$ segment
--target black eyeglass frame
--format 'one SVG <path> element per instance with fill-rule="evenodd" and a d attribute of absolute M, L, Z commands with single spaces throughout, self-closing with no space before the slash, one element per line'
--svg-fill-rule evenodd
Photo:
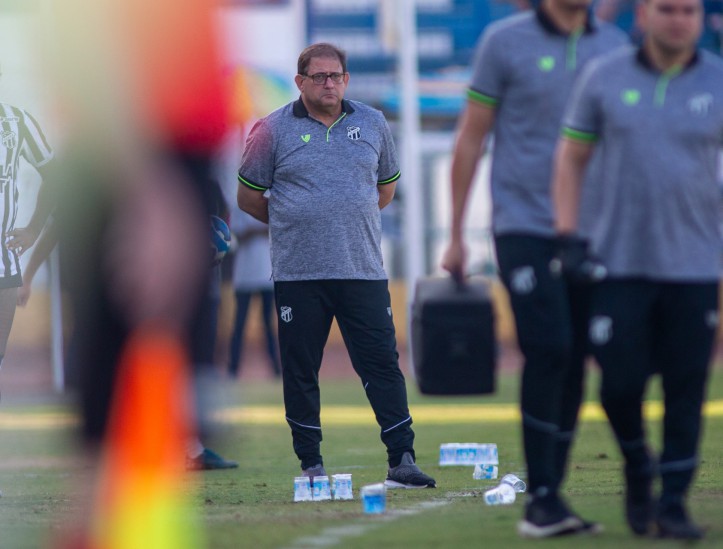
<path fill-rule="evenodd" d="M 344 80 L 344 76 L 348 73 L 342 72 L 320 72 L 309 75 L 311 74 L 307 74 L 301 75 L 306 78 L 310 78 L 314 84 L 318 85 L 322 85 L 326 83 L 327 79 L 331 79 L 334 84 L 341 84 Z"/>

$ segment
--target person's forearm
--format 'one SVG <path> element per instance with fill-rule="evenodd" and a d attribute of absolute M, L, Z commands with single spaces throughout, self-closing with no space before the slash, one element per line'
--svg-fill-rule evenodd
<path fill-rule="evenodd" d="M 49 225 L 37 241 L 26 266 L 23 272 L 23 276 L 26 281 L 32 281 L 37 271 L 44 261 L 46 261 L 58 241 L 58 237 L 56 229 L 54 225 Z"/>
<path fill-rule="evenodd" d="M 379 198 L 378 201 L 378 206 L 380 210 L 390 204 L 393 199 L 395 192 L 396 185 L 398 181 L 386 184 L 377 186 Z"/>
<path fill-rule="evenodd" d="M 558 234 L 573 234 L 577 228 L 580 195 L 586 168 L 592 151 L 591 146 L 573 142 L 562 138 L 558 145 L 555 157 L 552 188 L 555 213 L 555 229 Z"/>
<path fill-rule="evenodd" d="M 40 233 L 52 210 L 54 205 L 54 197 L 49 185 L 44 180 L 38 192 L 35 209 L 27 226 L 33 233 L 37 237 Z"/>
<path fill-rule="evenodd" d="M 471 144 L 461 140 L 456 144 L 451 171 L 451 202 L 452 207 L 451 236 L 452 240 L 461 241 L 463 236 L 464 217 L 468 200 L 480 154 L 479 144 Z"/>
<path fill-rule="evenodd" d="M 264 223 L 269 224 L 268 200 L 264 199 L 266 201 L 262 204 L 258 203 L 244 203 L 244 205 L 240 205 L 241 209 L 256 219 Z"/>
<path fill-rule="evenodd" d="M 459 121 L 459 126 L 455 143 L 451 169 L 451 195 L 452 205 L 451 238 L 453 242 L 461 243 L 463 238 L 464 217 L 469 196 L 479 161 L 484 151 L 485 142 L 494 125 L 496 113 L 495 109 L 469 100 L 465 111 Z"/>
<path fill-rule="evenodd" d="M 237 197 L 237 201 L 239 208 L 261 222 L 268 224 L 269 220 L 268 200 L 261 191 L 251 189 L 240 183 L 238 190 Z"/>

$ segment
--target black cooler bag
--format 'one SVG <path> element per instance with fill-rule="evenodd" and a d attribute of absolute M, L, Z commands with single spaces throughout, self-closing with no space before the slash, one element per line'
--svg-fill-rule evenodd
<path fill-rule="evenodd" d="M 413 305 L 411 330 L 413 361 L 417 384 L 421 393 L 432 395 L 464 395 L 493 393 L 495 389 L 496 345 L 494 330 L 494 318 L 488 281 L 480 278 L 471 278 L 460 284 L 451 278 L 424 278 L 417 281 Z"/>

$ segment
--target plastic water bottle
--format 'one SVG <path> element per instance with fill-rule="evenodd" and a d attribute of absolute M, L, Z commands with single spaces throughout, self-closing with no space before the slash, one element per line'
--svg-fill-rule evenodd
<path fill-rule="evenodd" d="M 487 505 L 509 505 L 515 502 L 516 496 L 515 489 L 508 484 L 502 483 L 496 487 L 485 492 L 484 495 L 484 500 Z"/>
<path fill-rule="evenodd" d="M 440 453 L 439 466 L 456 465 L 457 447 L 460 444 L 456 443 L 445 443 L 440 445 Z"/>
<path fill-rule="evenodd" d="M 526 483 L 514 474 L 505 474 L 501 479 L 501 483 L 508 484 L 514 488 L 515 492 L 521 493 L 526 491 Z"/>
<path fill-rule="evenodd" d="M 352 474 L 336 474 L 332 476 L 332 480 L 333 496 L 335 500 L 349 500 L 353 499 L 352 482 Z"/>
<path fill-rule="evenodd" d="M 475 459 L 475 463 L 490 464 L 498 464 L 499 462 L 497 445 L 493 443 L 486 443 L 484 444 L 477 444 Z"/>
<path fill-rule="evenodd" d="M 329 476 L 315 476 L 313 483 L 313 491 L 312 489 L 313 500 L 316 501 L 331 500 L 331 493 L 329 481 Z"/>
<path fill-rule="evenodd" d="M 498 464 L 498 454 L 496 444 L 492 443 L 467 443 L 458 445 L 457 452 L 457 465 Z"/>
<path fill-rule="evenodd" d="M 445 443 L 440 446 L 440 465 L 466 465 L 487 464 L 494 465 L 498 464 L 498 452 L 496 444 L 492 443 Z"/>
<path fill-rule="evenodd" d="M 303 476 L 299 477 L 295 477 L 294 482 L 294 502 L 308 501 L 312 501 L 312 495 L 309 477 Z"/>
<path fill-rule="evenodd" d="M 498 475 L 498 468 L 496 465 L 486 464 L 476 464 L 474 468 L 473 475 L 473 479 L 479 480 L 488 479 L 496 479 Z"/>
<path fill-rule="evenodd" d="M 386 486 L 382 483 L 364 486 L 361 488 L 360 493 L 364 513 L 371 514 L 381 514 L 385 512 L 386 508 Z"/>

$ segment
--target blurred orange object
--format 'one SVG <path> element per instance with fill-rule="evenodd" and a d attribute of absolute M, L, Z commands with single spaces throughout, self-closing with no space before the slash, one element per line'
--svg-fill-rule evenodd
<path fill-rule="evenodd" d="M 214 20 L 214 9 L 218 3 L 213 0 L 196 0 L 179 3 L 174 0 L 126 0 L 117 3 L 119 32 L 125 36 L 126 57 L 132 61 L 131 72 L 137 80 L 139 96 L 145 103 L 144 110 L 156 127 L 167 133 L 167 142 L 184 150 L 210 152 L 223 136 L 227 126 L 231 85 L 223 76 L 219 39 Z"/>
<path fill-rule="evenodd" d="M 145 327 L 137 329 L 128 342 L 121 360 L 108 429 L 101 459 L 97 486 L 97 499 L 90 525 L 89 546 L 98 549 L 123 549 L 149 547 L 156 549 L 196 549 L 203 545 L 200 532 L 187 505 L 181 481 L 184 472 L 185 444 L 192 431 L 192 396 L 185 348 L 177 336 L 161 329 Z"/>

